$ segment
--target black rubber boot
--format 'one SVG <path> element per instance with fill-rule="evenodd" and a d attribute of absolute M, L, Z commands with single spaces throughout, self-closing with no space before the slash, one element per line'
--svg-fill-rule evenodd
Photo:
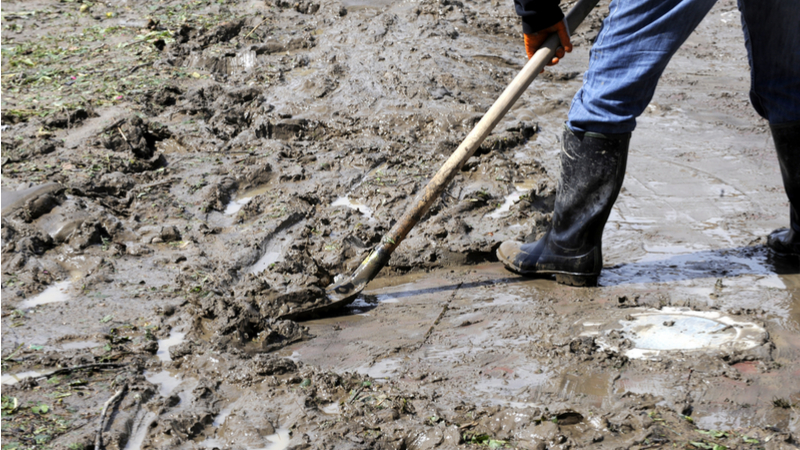
<path fill-rule="evenodd" d="M 780 165 L 785 190 L 790 203 L 790 228 L 779 229 L 771 233 L 768 239 L 768 247 L 780 256 L 789 257 L 800 257 L 800 121 L 784 124 L 770 125 Z"/>
<path fill-rule="evenodd" d="M 527 244 L 511 241 L 503 242 L 497 252 L 498 259 L 511 271 L 524 275 L 554 274 L 558 283 L 576 286 L 595 286 L 602 267 L 601 241 L 603 229 L 623 183 L 630 135 L 601 135 L 593 133 L 576 133 L 566 128 L 563 137 L 561 159 L 562 173 L 556 196 L 551 228 L 541 240 Z"/>

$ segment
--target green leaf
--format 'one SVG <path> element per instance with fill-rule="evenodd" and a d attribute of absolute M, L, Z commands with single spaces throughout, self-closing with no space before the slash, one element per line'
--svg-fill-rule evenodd
<path fill-rule="evenodd" d="M 40 415 L 45 414 L 50 410 L 49 406 L 45 404 L 40 404 L 35 406 L 31 407 L 31 411 L 35 413 Z"/>
<path fill-rule="evenodd" d="M 713 448 L 711 445 L 703 442 L 690 441 L 690 444 L 698 448 L 709 450 L 712 450 Z"/>
<path fill-rule="evenodd" d="M 114 316 L 112 315 L 107 315 L 101 319 L 100 322 L 105 323 L 106 323 L 112 320 Z"/>
<path fill-rule="evenodd" d="M 748 437 L 749 436 L 743 436 L 743 437 L 745 443 L 754 444 L 758 444 L 761 442 L 757 439 Z"/>
<path fill-rule="evenodd" d="M 499 440 L 489 440 L 488 445 L 490 449 L 495 449 L 500 448 L 505 446 L 506 442 L 507 441 Z"/>
<path fill-rule="evenodd" d="M 300 387 L 305 388 L 311 385 L 311 380 L 308 378 L 304 378 L 306 379 L 303 379 L 300 385 Z"/>
<path fill-rule="evenodd" d="M 19 404 L 17 397 L 12 397 L 2 396 L 2 411 L 6 413 L 12 413 L 18 408 Z"/>
<path fill-rule="evenodd" d="M 719 444 L 715 444 L 713 447 L 713 450 L 727 450 L 727 447 L 723 445 Z"/>
<path fill-rule="evenodd" d="M 368 387 L 372 385 L 373 384 L 369 381 L 365 381 L 361 383 L 363 387 Z"/>
<path fill-rule="evenodd" d="M 41 345 L 30 345 L 30 347 L 29 347 L 31 350 L 38 351 L 42 350 L 44 347 Z"/>

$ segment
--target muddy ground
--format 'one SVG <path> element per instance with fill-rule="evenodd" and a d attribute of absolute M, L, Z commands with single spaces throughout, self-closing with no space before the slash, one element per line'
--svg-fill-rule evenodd
<path fill-rule="evenodd" d="M 2 444 L 4 448 L 132 449 L 427 448 L 797 448 L 800 432 L 800 262 L 774 259 L 764 246 L 766 233 L 787 224 L 788 209 L 766 123 L 753 113 L 747 98 L 749 75 L 735 2 L 722 0 L 674 58 L 632 141 L 626 181 L 603 238 L 606 267 L 597 289 L 579 289 L 513 276 L 496 263 L 494 251 L 504 239 L 534 239 L 548 227 L 557 177 L 560 132 L 572 96 L 580 85 L 590 46 L 609 7 L 604 2 L 578 31 L 573 54 L 536 80 L 357 302 L 334 316 L 300 323 L 276 318 L 318 296 L 336 275 L 352 272 L 524 64 L 519 25 L 510 2 L 454 0 L 392 2 L 380 0 L 163 1 L 84 3 L 33 0 L 2 3 Z M 713 342 L 683 351 L 659 349 L 688 336 Z M 642 343 L 648 329 L 658 331 L 656 345 Z"/>

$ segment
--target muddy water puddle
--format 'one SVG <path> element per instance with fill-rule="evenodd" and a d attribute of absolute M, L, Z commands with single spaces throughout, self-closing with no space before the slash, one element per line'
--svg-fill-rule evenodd
<path fill-rule="evenodd" d="M 502 218 L 508 215 L 512 206 L 518 202 L 525 195 L 529 195 L 531 191 L 535 188 L 537 184 L 535 180 L 531 180 L 515 184 L 514 191 L 505 196 L 503 203 L 498 206 L 494 211 L 487 215 L 487 217 L 494 219 Z"/>
<path fill-rule="evenodd" d="M 143 409 L 137 415 L 134 419 L 131 429 L 130 436 L 123 450 L 140 450 L 142 447 L 151 425 L 157 418 L 157 414 Z"/>
<path fill-rule="evenodd" d="M 291 431 L 286 428 L 277 428 L 274 434 L 268 435 L 263 437 L 263 440 L 266 445 L 262 447 L 247 447 L 247 450 L 284 450 L 290 447 L 291 439 Z M 215 448 L 228 448 L 230 444 L 223 439 L 215 438 L 207 438 L 197 444 L 202 448 L 206 448 L 210 449 Z"/>
<path fill-rule="evenodd" d="M 168 362 L 172 360 L 169 350 L 170 347 L 181 344 L 185 339 L 186 333 L 174 330 L 173 329 L 170 333 L 169 337 L 162 339 L 158 341 L 158 349 L 156 355 L 158 359 L 164 362 Z"/>
<path fill-rule="evenodd" d="M 269 269 L 276 263 L 282 260 L 285 251 L 291 243 L 286 231 L 282 231 L 269 238 L 264 248 L 264 252 L 254 264 L 246 269 L 247 273 L 257 274 Z"/>
<path fill-rule="evenodd" d="M 70 295 L 67 291 L 71 285 L 71 281 L 62 281 L 53 284 L 44 290 L 44 291 L 30 299 L 26 299 L 16 306 L 18 310 L 26 310 L 38 306 L 46 304 L 64 302 L 70 299 Z"/>
<path fill-rule="evenodd" d="M 365 205 L 354 201 L 349 196 L 345 196 L 337 199 L 330 204 L 332 208 L 343 206 L 357 211 L 370 221 L 374 220 L 373 215 L 372 209 Z"/>
<path fill-rule="evenodd" d="M 275 188 L 269 185 L 265 185 L 243 192 L 234 199 L 229 202 L 224 211 L 224 215 L 229 216 L 235 215 L 248 203 L 255 197 L 268 192 Z"/>
<path fill-rule="evenodd" d="M 677 308 L 665 307 L 660 310 L 628 311 L 625 318 L 604 323 L 590 322 L 583 324 L 582 336 L 594 336 L 601 348 L 615 348 L 620 351 L 606 336 L 616 333 L 632 341 L 633 348 L 621 350 L 627 357 L 636 359 L 653 358 L 675 352 L 695 352 L 712 353 L 719 352 L 734 353 L 748 350 L 766 342 L 768 335 L 764 328 L 756 324 L 724 315 L 716 311 L 694 311 L 687 308 Z"/>
<path fill-rule="evenodd" d="M 3 374 L 1 383 L 4 385 L 12 385 L 16 384 L 21 381 L 30 378 L 36 378 L 46 376 L 51 373 L 55 371 L 55 369 L 50 370 L 38 370 L 26 371 L 13 374 Z"/>

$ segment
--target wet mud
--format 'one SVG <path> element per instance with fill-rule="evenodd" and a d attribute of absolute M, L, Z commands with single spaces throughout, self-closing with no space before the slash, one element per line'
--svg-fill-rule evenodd
<path fill-rule="evenodd" d="M 3 3 L 2 58 L 2 448 L 128 449 L 439 448 L 797 448 L 800 427 L 800 261 L 776 260 L 764 246 L 767 232 L 786 225 L 788 208 L 766 124 L 747 103 L 749 75 L 735 2 L 721 0 L 677 54 L 633 137 L 626 181 L 604 235 L 605 268 L 598 289 L 567 288 L 547 279 L 528 280 L 504 271 L 493 253 L 504 239 L 534 240 L 548 228 L 557 180 L 560 133 L 608 5 L 604 1 L 577 32 L 574 52 L 535 81 L 355 303 L 331 316 L 305 322 L 278 319 L 289 310 L 317 300 L 337 275 L 353 272 L 524 64 L 519 22 L 510 4 L 486 1 L 310 1 L 81 3 L 38 1 Z"/>

